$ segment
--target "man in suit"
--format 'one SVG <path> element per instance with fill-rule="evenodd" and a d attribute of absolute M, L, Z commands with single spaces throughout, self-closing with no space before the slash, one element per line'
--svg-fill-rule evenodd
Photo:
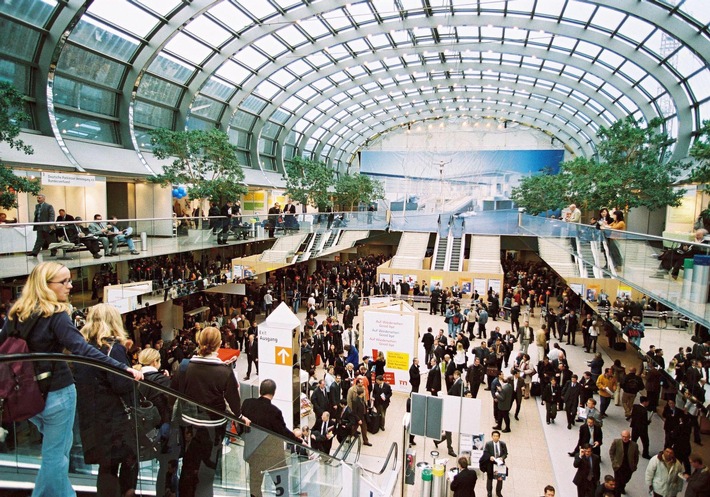
<path fill-rule="evenodd" d="M 386 413 L 389 406 L 392 395 L 392 390 L 390 385 L 384 381 L 383 375 L 378 375 L 376 378 L 375 385 L 373 386 L 372 395 L 374 406 L 380 415 L 380 429 L 385 432 L 385 423 Z"/>
<path fill-rule="evenodd" d="M 662 416 L 664 420 L 664 427 L 665 436 L 664 447 L 673 446 L 675 437 L 677 434 L 680 423 L 680 419 L 682 412 L 676 405 L 675 400 L 671 399 L 667 401 L 667 402 L 662 412 Z"/>
<path fill-rule="evenodd" d="M 647 396 L 641 396 L 639 400 L 639 404 L 635 404 L 632 408 L 630 419 L 630 426 L 632 430 L 632 439 L 635 443 L 640 438 L 642 443 L 643 451 L 642 457 L 646 459 L 651 459 L 649 451 L 649 442 L 648 427 L 650 423 L 648 410 L 649 400 Z"/>
<path fill-rule="evenodd" d="M 316 419 L 320 419 L 324 412 L 328 411 L 329 405 L 328 395 L 325 386 L 325 382 L 322 378 L 318 383 L 318 385 L 311 395 L 311 400 Z"/>
<path fill-rule="evenodd" d="M 272 403 L 276 388 L 276 383 L 270 379 L 266 379 L 261 382 L 259 391 L 260 397 L 245 400 L 242 404 L 242 415 L 252 421 L 252 425 L 271 431 L 295 442 L 302 443 L 301 439 L 296 437 L 287 427 L 281 410 Z M 262 473 L 270 468 L 286 466 L 286 462 L 284 457 L 283 442 L 279 437 L 267 436 L 246 460 L 249 464 L 250 478 L 250 494 L 255 497 L 261 497 Z M 247 447 L 250 441 L 246 441 Z"/>
<path fill-rule="evenodd" d="M 233 202 L 229 199 L 225 204 L 220 210 L 220 216 L 224 217 L 224 219 L 220 219 L 221 227 L 217 239 L 217 244 L 226 244 L 228 239 L 230 228 L 231 223 L 231 219 L 233 215 Z"/>
<path fill-rule="evenodd" d="M 328 391 L 328 398 L 330 406 L 331 419 L 338 419 L 340 412 L 340 400 L 344 398 L 342 392 L 342 380 L 340 375 L 336 373 L 335 377 L 335 381 L 331 383 L 330 388 Z"/>
<path fill-rule="evenodd" d="M 499 416 L 498 419 L 498 425 L 493 428 L 496 429 L 500 429 L 505 421 L 505 429 L 502 429 L 503 433 L 510 433 L 510 416 L 509 414 L 512 407 L 513 397 L 513 387 L 509 378 L 503 380 L 495 396 Z"/>
<path fill-rule="evenodd" d="M 357 421 L 363 441 L 364 446 L 373 446 L 368 440 L 367 434 L 368 430 L 367 423 L 367 406 L 365 398 L 365 388 L 360 385 L 351 388 L 356 388 L 356 395 L 352 403 L 352 412 Z"/>
<path fill-rule="evenodd" d="M 504 442 L 500 440 L 500 432 L 496 430 L 491 433 L 491 441 L 487 442 L 484 447 L 484 451 L 479 464 L 481 471 L 487 473 L 487 496 L 492 497 L 492 484 L 494 479 L 497 480 L 496 485 L 496 497 L 502 497 L 503 479 L 494 475 L 495 466 L 500 459 L 504 464 L 508 455 L 507 446 Z"/>
<path fill-rule="evenodd" d="M 258 340 L 255 334 L 249 334 L 248 339 L 245 346 L 246 350 L 247 357 L 248 363 L 248 367 L 246 375 L 243 380 L 249 380 L 251 373 L 252 368 L 252 364 L 254 364 L 256 370 L 256 374 L 259 375 L 258 354 Z"/>
<path fill-rule="evenodd" d="M 631 440 L 631 433 L 627 430 L 623 430 L 620 438 L 613 440 L 609 449 L 609 453 L 616 483 L 616 495 L 618 495 L 626 493 L 626 485 L 637 468 L 639 459 L 639 454 L 638 445 Z"/>
<path fill-rule="evenodd" d="M 579 453 L 575 455 L 574 466 L 577 470 L 574 477 L 573 482 L 577 487 L 577 493 L 578 497 L 593 497 L 594 491 L 599 483 L 600 477 L 600 459 L 598 455 L 593 454 L 591 445 L 586 443 L 580 448 Z"/>
<path fill-rule="evenodd" d="M 45 224 L 43 225 L 34 225 L 33 230 L 37 232 L 36 240 L 30 255 L 36 257 L 43 248 L 48 246 L 52 242 L 55 226 Z M 51 204 L 46 203 L 46 197 L 43 193 L 39 193 L 36 198 L 37 203 L 35 207 L 33 222 L 37 223 L 52 222 L 55 220 L 55 211 Z M 56 250 L 49 254 L 53 256 L 56 255 Z"/>
<path fill-rule="evenodd" d="M 335 431 L 335 424 L 331 419 L 329 411 L 325 411 L 316 421 L 311 431 L 312 443 L 312 447 L 325 453 L 329 454 L 331 450 Z"/>
<path fill-rule="evenodd" d="M 590 446 L 595 455 L 599 456 L 601 459 L 601 446 L 603 442 L 603 436 L 602 429 L 595 422 L 594 418 L 588 417 L 585 423 L 580 427 L 577 445 L 573 451 L 568 454 L 572 457 L 576 455 L 579 448 L 587 444 Z"/>
<path fill-rule="evenodd" d="M 433 352 L 434 336 L 432 332 L 432 328 L 430 326 L 423 335 L 421 339 L 421 344 L 422 342 L 425 352 L 425 363 L 428 364 L 432 356 Z"/>
<path fill-rule="evenodd" d="M 438 396 L 438 393 L 441 389 L 441 373 L 436 359 L 432 358 L 430 362 L 430 368 L 428 372 L 426 387 L 427 391 L 433 396 Z"/>
<path fill-rule="evenodd" d="M 268 223 L 267 221 L 268 234 L 270 238 L 273 238 L 274 236 L 275 229 L 278 223 L 279 214 L 281 214 L 280 204 L 276 201 L 273 206 L 273 207 L 269 208 L 268 213 Z"/>
<path fill-rule="evenodd" d="M 460 457 L 458 460 L 458 472 L 451 481 L 450 488 L 452 491 L 454 497 L 475 497 L 475 487 L 477 480 L 477 476 L 474 470 L 469 469 L 468 457 Z"/>
<path fill-rule="evenodd" d="M 569 382 L 564 385 L 562 389 L 562 400 L 567 417 L 568 426 L 567 427 L 569 430 L 574 425 L 581 392 L 581 387 L 578 381 L 578 375 L 573 374 Z"/>
<path fill-rule="evenodd" d="M 107 223 L 103 222 L 101 214 L 94 214 L 94 222 L 89 224 L 88 228 L 90 233 L 99 239 L 104 249 L 104 255 L 107 256 L 118 255 L 118 241 L 112 229 L 110 229 Z"/>
<path fill-rule="evenodd" d="M 447 391 L 451 388 L 454 380 L 454 373 L 456 370 L 456 366 L 454 362 L 449 354 L 445 354 L 444 357 L 445 368 L 444 369 L 444 375 L 445 383 Z"/>
<path fill-rule="evenodd" d="M 419 359 L 415 357 L 412 364 L 409 369 L 409 381 L 412 388 L 412 392 L 418 393 L 421 381 L 421 376 L 419 368 Z"/>

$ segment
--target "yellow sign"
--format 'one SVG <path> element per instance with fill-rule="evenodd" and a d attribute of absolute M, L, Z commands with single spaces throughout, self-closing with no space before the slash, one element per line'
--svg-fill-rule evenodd
<path fill-rule="evenodd" d="M 275 346 L 275 364 L 284 365 L 291 365 L 289 359 L 292 354 L 292 348 L 281 347 Z"/>
<path fill-rule="evenodd" d="M 386 357 L 387 367 L 392 369 L 407 370 L 409 369 L 410 354 L 404 352 L 388 351 Z"/>

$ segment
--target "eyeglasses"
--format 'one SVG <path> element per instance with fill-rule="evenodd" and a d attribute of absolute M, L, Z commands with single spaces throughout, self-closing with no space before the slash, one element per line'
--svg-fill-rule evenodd
<path fill-rule="evenodd" d="M 61 284 L 65 286 L 73 285 L 71 284 L 73 283 L 71 279 L 63 279 L 65 280 L 57 281 L 50 281 L 47 283 L 52 284 Z"/>

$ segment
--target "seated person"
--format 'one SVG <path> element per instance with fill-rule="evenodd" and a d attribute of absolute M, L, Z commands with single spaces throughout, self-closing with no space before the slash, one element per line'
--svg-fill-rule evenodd
<path fill-rule="evenodd" d="M 113 227 L 102 221 L 102 216 L 99 214 L 94 214 L 94 222 L 90 224 L 88 228 L 90 233 L 99 239 L 104 248 L 105 256 L 118 255 L 118 241 L 115 233 Z"/>
<path fill-rule="evenodd" d="M 84 244 L 88 249 L 95 259 L 101 258 L 100 251 L 100 245 L 99 241 L 95 236 L 86 233 L 84 228 L 77 224 L 71 224 L 67 225 L 62 225 L 57 227 L 57 233 L 59 238 L 63 238 L 75 245 Z M 80 221 L 81 217 L 77 217 L 76 220 Z"/>
<path fill-rule="evenodd" d="M 691 259 L 696 255 L 706 255 L 710 254 L 710 250 L 705 251 L 701 248 L 695 245 L 681 245 L 680 248 L 665 250 L 659 257 L 661 264 L 657 276 L 661 277 L 665 275 L 663 271 L 669 271 L 673 279 L 677 279 L 680 270 L 686 259 Z M 695 237 L 694 242 L 700 244 L 706 244 L 710 243 L 708 236 L 708 231 L 704 229 L 698 229 L 695 233 Z"/>
<path fill-rule="evenodd" d="M 8 219 L 7 217 L 7 213 L 3 212 L 0 212 L 0 224 L 6 224 L 17 223 L 17 219 Z"/>
<path fill-rule="evenodd" d="M 115 238 L 117 241 L 117 243 L 121 243 L 125 242 L 127 245 L 131 254 L 136 255 L 140 253 L 135 249 L 134 243 L 132 239 L 133 228 L 129 226 L 124 227 L 123 225 L 119 225 L 118 221 L 116 216 L 111 216 L 110 221 L 108 225 L 110 230 L 111 228 L 116 235 Z"/>

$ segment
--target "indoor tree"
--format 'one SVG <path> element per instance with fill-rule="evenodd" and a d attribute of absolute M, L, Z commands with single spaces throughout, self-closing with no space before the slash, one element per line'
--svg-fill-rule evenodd
<path fill-rule="evenodd" d="M 363 203 L 368 204 L 384 198 L 384 188 L 381 182 L 366 175 L 358 174 L 341 173 L 338 178 L 335 184 L 335 203 L 339 205 L 343 210 L 348 210 L 352 211 L 358 204 Z"/>
<path fill-rule="evenodd" d="M 21 123 L 30 119 L 23 109 L 25 105 L 23 95 L 14 86 L 6 82 L 0 82 L 0 142 L 7 143 L 10 148 L 21 151 L 28 155 L 35 153 L 31 147 L 18 138 L 21 130 Z M 17 193 L 23 193 L 38 194 L 41 188 L 38 178 L 33 180 L 15 175 L 12 169 L 0 163 L 0 208 L 7 209 L 17 208 L 18 204 Z"/>
<path fill-rule="evenodd" d="M 221 205 L 228 200 L 235 200 L 249 190 L 244 183 L 244 173 L 237 159 L 236 147 L 229 142 L 227 134 L 216 129 L 175 131 L 159 128 L 150 131 L 152 150 L 155 157 L 162 160 L 173 159 L 171 163 L 164 167 L 163 173 L 150 178 L 151 181 L 165 186 L 178 185 L 186 185 L 189 200 L 199 200 L 201 209 L 205 200 L 211 200 Z"/>
<path fill-rule="evenodd" d="M 330 195 L 329 191 L 334 187 L 334 170 L 322 161 L 316 161 L 297 156 L 284 163 L 285 171 L 284 180 L 286 184 L 286 193 L 291 199 L 304 205 L 310 205 L 315 208 L 328 205 Z"/>
<path fill-rule="evenodd" d="M 513 198 L 524 208 L 526 204 L 535 205 L 538 212 L 546 210 L 540 199 L 548 202 L 550 197 L 564 199 L 563 204 L 574 202 L 583 210 L 589 209 L 595 211 L 603 207 L 629 209 L 636 207 L 646 207 L 651 210 L 679 205 L 685 191 L 675 187 L 687 167 L 682 162 L 671 160 L 669 148 L 674 142 L 666 133 L 659 131 L 663 121 L 659 118 L 652 119 L 646 127 L 643 120 L 637 120 L 630 116 L 613 123 L 608 129 L 603 127 L 598 131 L 597 157 L 591 158 L 579 157 L 561 164 L 558 175 L 562 178 L 558 184 L 549 178 L 541 180 L 534 176 L 523 179 L 519 187 L 515 189 Z M 547 185 L 553 193 L 549 194 L 539 191 Z M 547 208 L 560 207 L 556 205 Z"/>
<path fill-rule="evenodd" d="M 569 191 L 569 183 L 564 175 L 556 174 L 549 168 L 545 168 L 540 174 L 526 178 L 522 181 L 519 186 L 512 189 L 511 198 L 517 203 L 518 207 L 525 208 L 528 213 L 532 215 L 536 215 L 551 210 L 559 209 L 568 204 L 567 192 Z"/>

